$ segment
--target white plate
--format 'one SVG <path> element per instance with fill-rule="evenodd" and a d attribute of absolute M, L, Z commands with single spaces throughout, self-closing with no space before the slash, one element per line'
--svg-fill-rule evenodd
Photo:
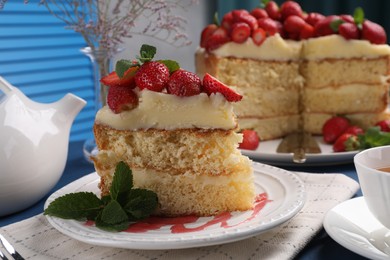
<path fill-rule="evenodd" d="M 337 243 L 354 252 L 370 259 L 390 259 L 390 230 L 386 228 L 375 219 L 368 209 L 363 197 L 359 197 L 344 202 L 336 206 L 325 215 L 324 223 L 324 227 L 327 232 Z"/>
<path fill-rule="evenodd" d="M 70 220 L 47 216 L 49 223 L 58 230 L 64 234 L 86 243 L 97 245 L 133 249 L 170 249 L 187 248 L 220 244 L 241 240 L 261 233 L 281 224 L 296 215 L 303 206 L 306 196 L 303 182 L 293 173 L 274 167 L 254 162 L 255 184 L 257 194 L 267 193 L 268 197 L 264 207 L 256 213 L 256 208 L 261 208 L 263 202 L 257 202 L 253 210 L 242 212 L 232 212 L 230 218 L 219 221 L 203 229 L 182 233 L 172 233 L 171 228 L 180 224 L 175 222 L 170 225 L 166 225 L 160 228 L 141 233 L 125 232 L 112 233 L 104 231 L 80 221 Z M 99 193 L 97 186 L 99 180 L 96 173 L 92 173 L 64 187 L 50 196 L 46 202 L 45 207 L 56 198 L 68 193 L 83 191 L 91 191 L 97 194 Z M 201 227 L 212 221 L 216 217 L 201 217 L 193 222 L 183 225 L 187 228 Z"/>
<path fill-rule="evenodd" d="M 281 166 L 304 166 L 327 165 L 332 165 L 348 163 L 352 163 L 354 155 L 359 151 L 345 152 L 341 152 L 335 153 L 332 149 L 332 145 L 327 144 L 323 141 L 322 136 L 313 137 L 317 140 L 322 153 L 314 154 L 306 154 L 307 159 L 305 163 L 299 164 L 293 162 L 292 158 L 293 158 L 292 154 L 282 153 L 277 153 L 276 151 L 278 146 L 282 139 L 278 139 L 266 141 L 261 141 L 258 148 L 255 150 L 241 150 L 242 154 L 246 155 L 254 160 L 259 161 L 263 163 Z"/>

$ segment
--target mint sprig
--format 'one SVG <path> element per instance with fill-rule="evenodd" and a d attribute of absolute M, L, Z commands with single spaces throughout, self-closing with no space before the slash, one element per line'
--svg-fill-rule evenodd
<path fill-rule="evenodd" d="M 390 145 L 390 132 L 384 132 L 380 130 L 380 127 L 374 126 L 376 127 L 371 127 L 367 129 L 365 133 L 361 135 L 358 135 L 359 147 L 361 150 L 379 146 Z"/>
<path fill-rule="evenodd" d="M 125 162 L 119 162 L 116 167 L 109 195 L 103 196 L 100 200 L 93 192 L 84 192 L 72 193 L 59 197 L 48 205 L 43 214 L 66 219 L 74 219 L 81 220 L 85 219 L 94 220 L 96 227 L 108 231 L 121 231 L 126 229 L 132 221 L 140 220 L 149 216 L 154 212 L 158 204 L 157 194 L 149 190 L 137 188 L 133 188 L 133 178 L 131 170 Z"/>

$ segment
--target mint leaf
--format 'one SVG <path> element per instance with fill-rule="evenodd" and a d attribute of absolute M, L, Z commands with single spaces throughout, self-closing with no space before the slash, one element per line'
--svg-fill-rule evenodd
<path fill-rule="evenodd" d="M 170 74 L 171 74 L 177 70 L 181 68 L 180 67 L 179 63 L 173 60 L 160 60 L 158 61 L 164 64 L 168 67 Z"/>
<path fill-rule="evenodd" d="M 214 15 L 213 20 L 214 24 L 216 24 L 219 28 L 220 24 L 218 14 L 218 12 L 215 12 Z"/>
<path fill-rule="evenodd" d="M 117 61 L 115 68 L 115 72 L 116 72 L 119 78 L 123 78 L 124 74 L 129 68 L 139 66 L 139 63 L 134 63 L 133 61 L 127 60 L 122 59 L 122 60 Z M 137 71 L 134 71 L 134 75 L 135 73 Z"/>
<path fill-rule="evenodd" d="M 96 227 L 100 228 L 100 229 L 113 232 L 117 232 L 122 231 L 128 228 L 129 224 L 129 222 L 127 219 L 116 223 L 107 223 L 103 221 L 103 211 L 101 211 L 97 217 L 95 221 L 95 223 Z M 107 215 L 104 217 L 107 218 Z"/>
<path fill-rule="evenodd" d="M 137 220 L 145 218 L 149 216 L 153 213 L 156 208 L 158 204 L 158 200 L 157 196 L 154 192 L 144 189 L 132 189 L 128 194 L 127 203 L 124 207 L 124 209 L 129 216 L 130 220 Z"/>
<path fill-rule="evenodd" d="M 330 24 L 331 29 L 335 32 L 338 32 L 339 28 L 340 25 L 344 23 L 344 21 L 340 19 L 339 19 L 332 21 Z"/>
<path fill-rule="evenodd" d="M 360 145 L 360 149 L 366 149 L 379 146 L 390 145 L 390 132 L 386 132 L 380 131 L 380 127 L 371 127 L 367 129 L 367 130 L 364 135 L 359 135 L 358 138 Z"/>
<path fill-rule="evenodd" d="M 112 200 L 117 200 L 120 193 L 124 193 L 130 191 L 133 185 L 132 171 L 131 170 L 127 164 L 123 162 L 119 162 L 116 167 L 115 172 L 110 190 L 110 193 Z"/>
<path fill-rule="evenodd" d="M 94 193 L 90 192 L 80 192 L 78 193 L 73 193 L 67 194 L 56 199 L 45 209 L 44 214 L 58 217 L 66 219 L 73 219 L 94 218 L 102 207 L 103 206 L 101 201 Z"/>
<path fill-rule="evenodd" d="M 144 44 L 141 47 L 140 52 L 140 56 L 137 58 L 142 62 L 140 63 L 144 63 L 150 61 L 154 58 L 155 55 L 157 50 L 156 47 L 150 45 Z"/>
<path fill-rule="evenodd" d="M 116 224 L 121 223 L 125 221 L 129 221 L 126 213 L 122 208 L 120 204 L 116 201 L 111 201 L 110 203 L 106 205 L 106 207 L 102 210 L 101 215 L 101 221 L 108 224 Z"/>
<path fill-rule="evenodd" d="M 362 25 L 362 24 L 364 20 L 364 11 L 361 7 L 357 7 L 354 11 L 353 17 L 354 19 L 355 24 L 358 25 Z"/>
<path fill-rule="evenodd" d="M 261 4 L 260 7 L 263 8 L 268 4 L 269 1 L 270 3 L 270 0 L 261 0 Z"/>

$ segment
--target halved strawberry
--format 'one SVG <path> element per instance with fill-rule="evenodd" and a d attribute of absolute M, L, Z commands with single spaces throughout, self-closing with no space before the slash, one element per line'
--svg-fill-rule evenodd
<path fill-rule="evenodd" d="M 199 94 L 201 92 L 202 84 L 201 79 L 195 74 L 191 72 L 181 69 L 180 69 L 176 71 L 171 75 L 167 84 L 167 92 L 174 95 L 181 96 L 191 96 Z"/>
<path fill-rule="evenodd" d="M 135 76 L 135 80 L 136 84 L 141 90 L 146 88 L 152 91 L 161 92 L 164 88 L 169 79 L 170 74 L 168 68 L 165 64 L 155 61 L 151 61 L 145 63 L 140 67 Z"/>
<path fill-rule="evenodd" d="M 315 31 L 313 26 L 307 23 L 306 23 L 304 27 L 302 29 L 299 34 L 299 38 L 302 39 L 307 39 L 311 38 L 315 36 Z"/>
<path fill-rule="evenodd" d="M 216 49 L 223 45 L 224 44 L 230 41 L 230 39 L 228 35 L 228 31 L 224 28 L 223 27 L 219 27 L 218 29 L 214 31 L 212 35 L 209 36 L 205 44 L 205 48 L 207 51 L 211 51 Z"/>
<path fill-rule="evenodd" d="M 301 17 L 302 17 L 303 13 L 301 6 L 300 7 L 299 3 L 292 1 L 285 1 L 280 7 L 280 11 L 282 19 L 283 20 L 287 19 L 288 16 L 295 15 Z"/>
<path fill-rule="evenodd" d="M 300 32 L 307 23 L 299 16 L 295 15 L 289 15 L 285 20 L 283 24 L 284 25 L 284 29 L 289 33 L 300 33 Z"/>
<path fill-rule="evenodd" d="M 257 19 L 269 17 L 267 11 L 266 13 L 265 9 L 259 8 L 255 8 L 249 13 Z"/>
<path fill-rule="evenodd" d="M 225 97 L 227 101 L 232 102 L 237 102 L 241 100 L 243 96 L 233 90 L 223 83 L 219 81 L 219 80 L 207 73 L 206 73 L 203 79 L 203 87 L 205 92 L 209 95 L 213 93 L 220 93 Z"/>
<path fill-rule="evenodd" d="M 247 129 L 246 129 L 242 131 L 243 137 L 243 141 L 239 144 L 239 148 L 242 149 L 253 150 L 257 149 L 258 146 L 260 141 L 256 131 Z"/>
<path fill-rule="evenodd" d="M 345 22 L 345 23 L 340 24 L 338 28 L 339 34 L 348 40 L 351 39 L 359 39 L 360 37 L 360 33 L 358 28 L 356 24 L 354 23 Z"/>
<path fill-rule="evenodd" d="M 380 25 L 376 23 L 372 22 L 368 20 L 365 20 L 362 25 L 362 39 L 368 40 L 369 41 L 373 44 L 384 44 L 387 42 L 387 38 L 386 33 L 383 27 Z"/>
<path fill-rule="evenodd" d="M 280 33 L 281 27 L 282 29 L 282 24 L 278 21 L 276 21 L 270 18 L 262 18 L 258 20 L 258 24 L 260 28 L 264 29 L 267 34 L 271 36 L 277 33 Z"/>
<path fill-rule="evenodd" d="M 228 31 L 230 31 L 233 23 L 233 16 L 232 12 L 229 12 L 225 14 L 222 19 L 221 23 L 221 27 L 225 28 Z"/>
<path fill-rule="evenodd" d="M 281 19 L 281 15 L 278 4 L 274 1 L 270 1 L 266 4 L 265 8 L 266 12 L 267 12 L 268 16 L 274 20 L 279 20 Z"/>
<path fill-rule="evenodd" d="M 249 25 L 243 22 L 239 22 L 233 24 L 231 32 L 231 37 L 234 42 L 238 43 L 242 43 L 246 41 L 249 37 L 251 32 L 251 29 Z"/>
<path fill-rule="evenodd" d="M 122 78 L 119 78 L 119 77 L 115 71 L 114 71 L 107 75 L 101 78 L 100 81 L 103 84 L 109 87 L 126 86 L 132 88 L 136 87 L 135 86 L 134 82 L 135 78 L 135 74 L 139 67 L 137 65 L 136 67 L 132 67 L 127 70 Z"/>
<path fill-rule="evenodd" d="M 325 17 L 325 16 L 319 13 L 311 12 L 313 13 L 309 13 L 305 19 L 306 22 L 311 25 L 314 26 L 316 25 L 316 23 L 324 19 Z"/>
<path fill-rule="evenodd" d="M 266 34 L 265 30 L 261 28 L 257 28 L 257 29 L 253 31 L 251 36 L 254 43 L 259 46 L 260 45 L 263 43 L 266 38 Z"/>
<path fill-rule="evenodd" d="M 218 26 L 215 24 L 209 24 L 202 30 L 201 34 L 201 38 L 200 47 L 205 48 L 207 42 L 209 37 L 217 30 Z"/>
<path fill-rule="evenodd" d="M 117 86 L 115 87 L 110 87 L 108 91 L 107 98 L 107 104 L 110 109 L 116 114 L 121 113 L 121 112 L 126 110 L 130 110 L 134 108 L 138 105 L 138 98 L 134 91 L 130 88 L 126 86 Z"/>

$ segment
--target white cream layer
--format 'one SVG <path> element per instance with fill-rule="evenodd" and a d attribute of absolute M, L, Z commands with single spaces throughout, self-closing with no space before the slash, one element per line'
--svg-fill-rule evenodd
<path fill-rule="evenodd" d="M 364 40 L 347 40 L 341 36 L 337 35 L 333 35 L 301 41 L 284 40 L 279 34 L 267 38 L 262 45 L 258 46 L 249 38 L 245 43 L 239 44 L 233 42 L 229 42 L 210 53 L 220 57 L 229 57 L 246 58 L 266 60 L 291 60 L 306 59 L 311 60 L 329 58 L 352 58 L 359 57 L 374 58 L 376 57 L 390 55 L 390 46 L 386 44 L 380 45 L 372 44 L 368 41 Z"/>
<path fill-rule="evenodd" d="M 142 90 L 144 91 L 137 91 L 139 98 L 139 105 L 135 109 L 117 114 L 114 113 L 106 106 L 99 110 L 96 116 L 96 122 L 111 126 L 116 129 L 121 130 L 129 129 L 133 130 L 154 128 L 155 129 L 163 129 L 167 130 L 192 128 L 215 129 L 232 129 L 236 127 L 236 123 L 232 105 L 220 93 L 209 95 L 203 93 L 194 96 L 186 97 L 180 97 L 164 93 Z"/>

